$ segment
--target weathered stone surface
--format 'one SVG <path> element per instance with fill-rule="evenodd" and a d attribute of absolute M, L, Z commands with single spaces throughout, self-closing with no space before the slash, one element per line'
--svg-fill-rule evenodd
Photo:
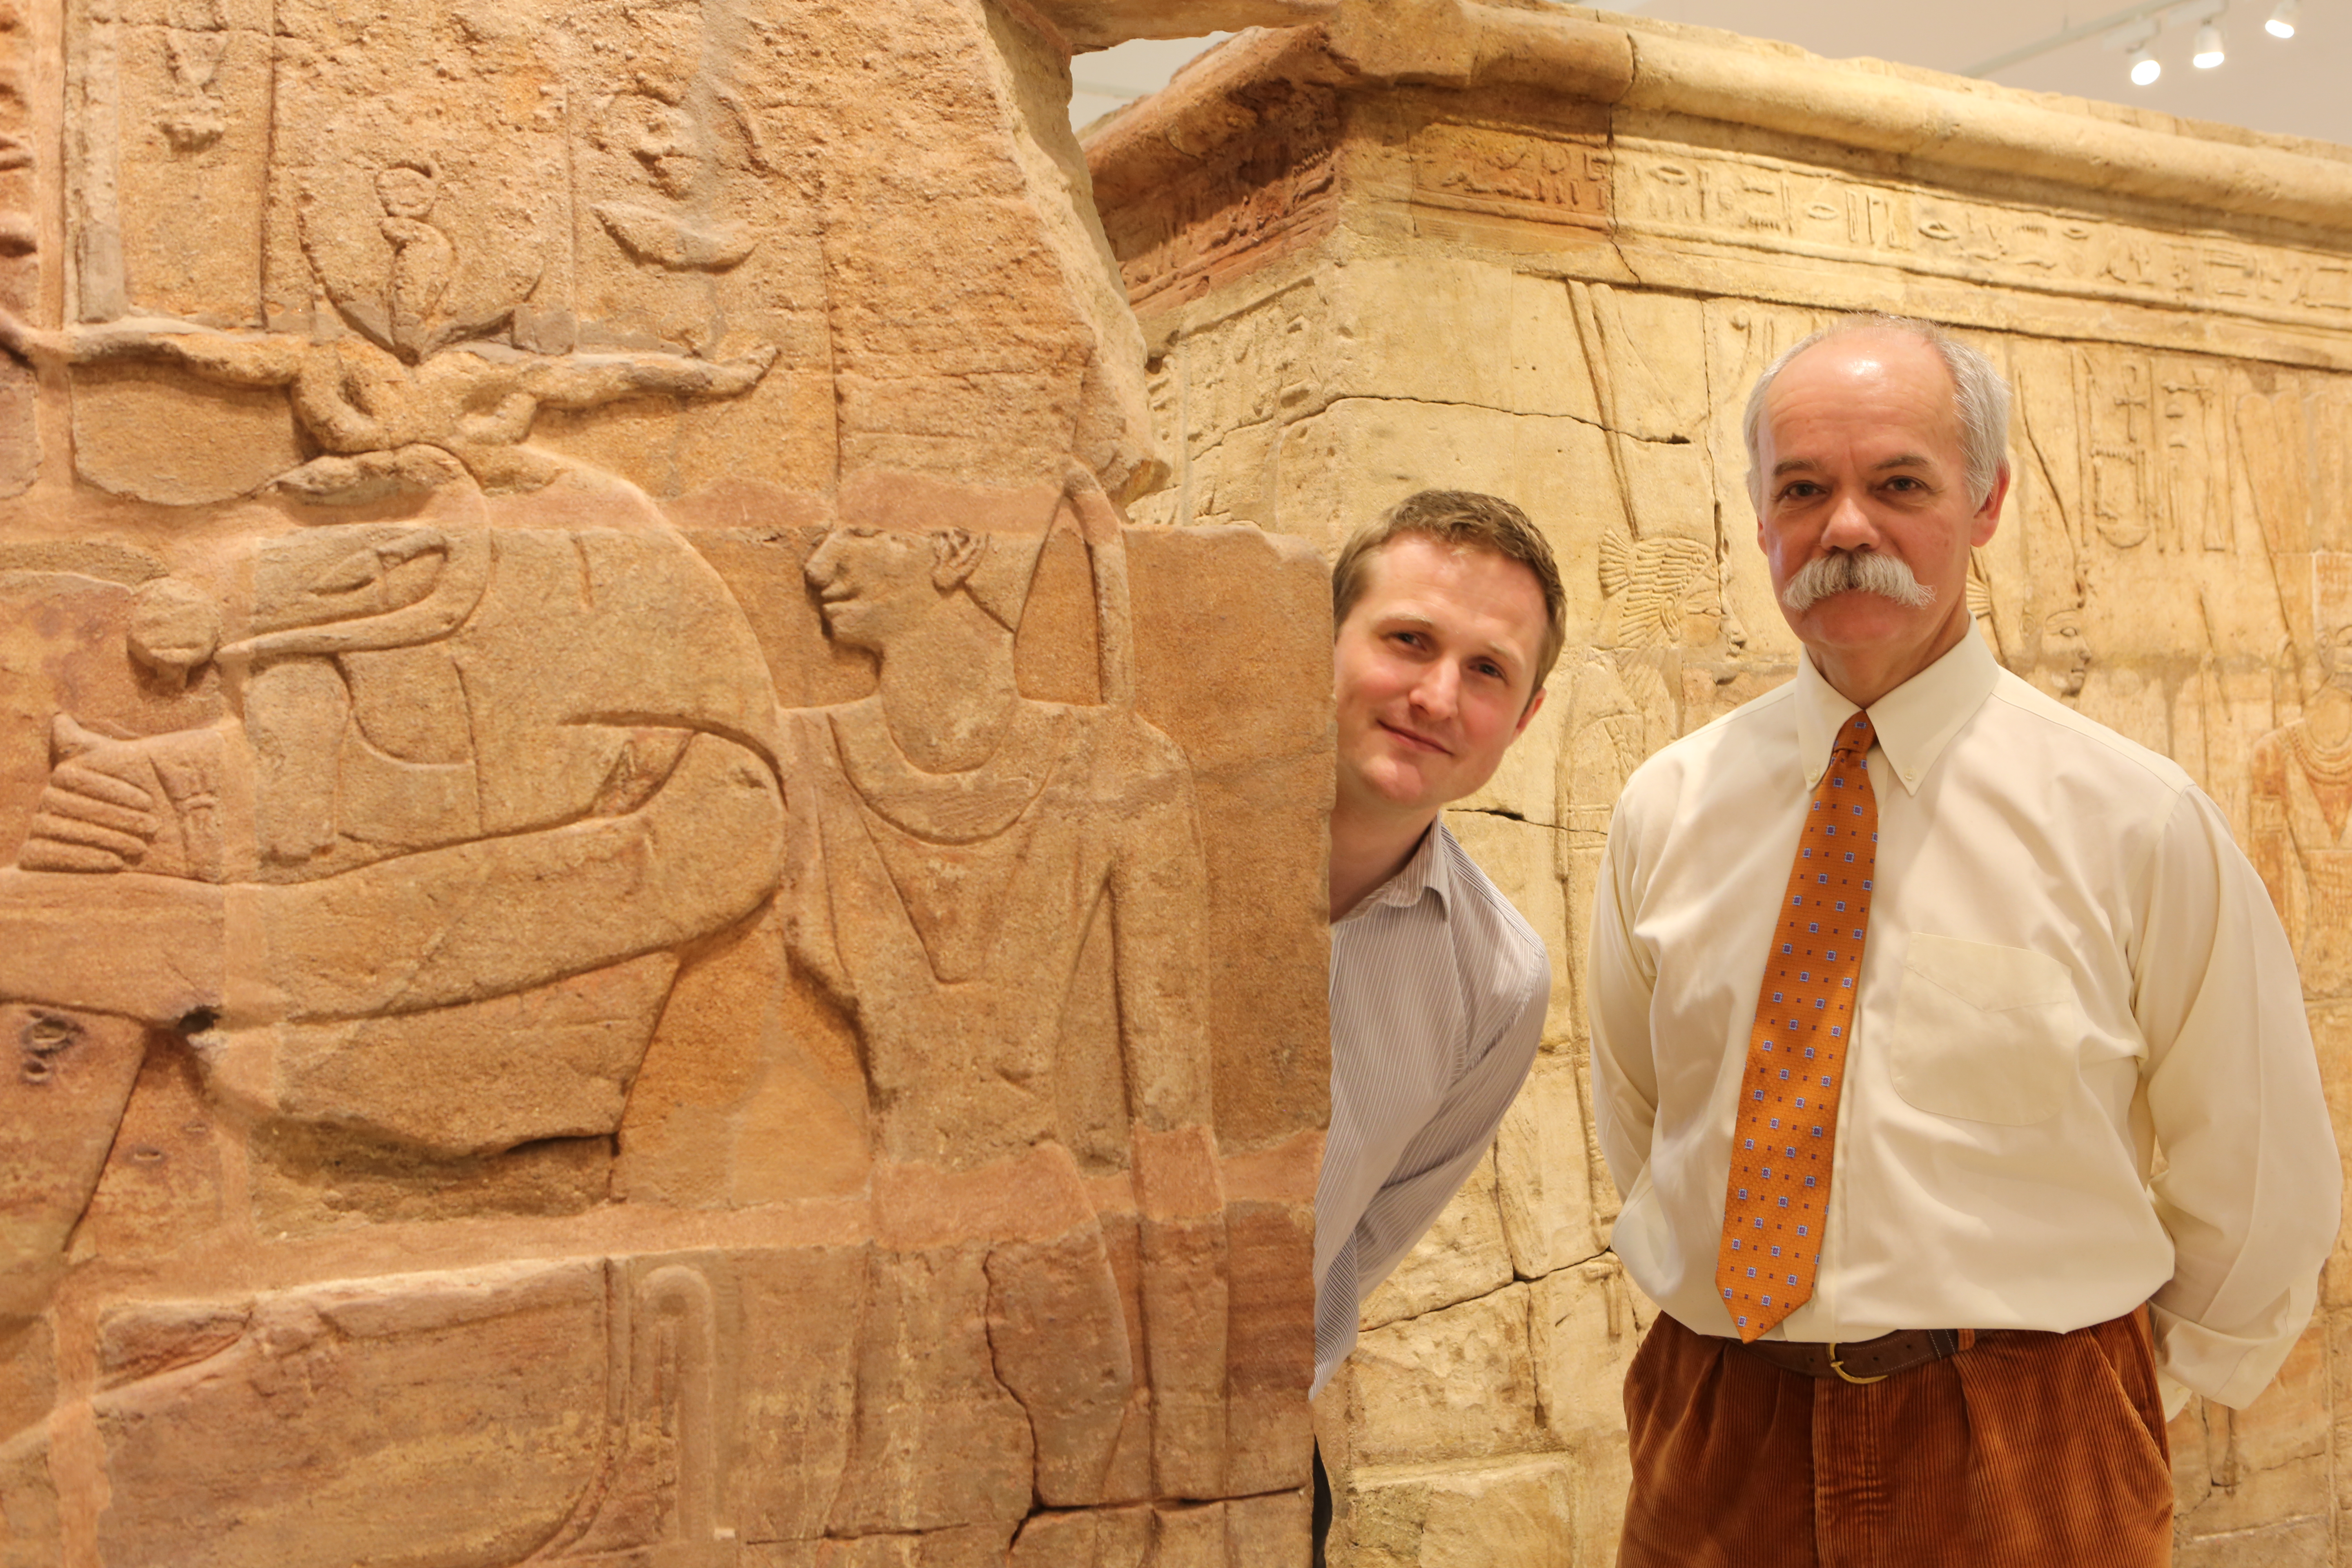
<path fill-rule="evenodd" d="M 1542 1426 L 1529 1319 L 1530 1288 L 1515 1282 L 1479 1299 L 1387 1325 L 1362 1335 L 1356 1355 L 1347 1406 L 1348 1445 L 1353 1465 L 1373 1467 L 1541 1450 L 1554 1447 Z M 1398 1419 L 1398 1413 L 1409 1410 L 1412 1420 Z"/>
<path fill-rule="evenodd" d="M 0 113 L 0 308 L 22 315 L 37 307 L 44 274 L 40 258 L 39 218 L 43 207 L 32 150 L 41 121 L 34 96 L 21 89 L 8 95 Z M 43 458 L 36 377 L 29 367 L 14 362 L 0 366 L 0 496 L 22 493 L 37 478 Z M 36 63 L 34 20 L 20 5 L 0 14 L 0 66 L 21 83 Z"/>
<path fill-rule="evenodd" d="M 1561 1550 L 1575 1522 L 1576 1489 L 1570 1462 L 1563 1456 L 1546 1456 L 1489 1468 L 1445 1468 L 1386 1482 L 1366 1477 L 1354 1501 L 1353 1534 L 1346 1541 L 1354 1563 L 1385 1568 L 1549 1568 L 1571 1559 Z"/>
<path fill-rule="evenodd" d="M 1328 581 L 1312 548 L 1255 530 L 1138 527 L 1119 509 L 1162 478 L 1140 339 L 1067 125 L 1070 51 L 1149 32 L 1314 19 L 1326 0 L 1093 7 L 982 0 L 424 3 L 366 15 L 286 0 L 0 4 L 0 1035 L 11 1050 L 0 1151 L 0 1561 L 14 1568 L 562 1563 L 869 1568 L 1294 1562 L 1306 1531 L 1313 1190 L 1326 1099 L 1322 830 L 1329 784 Z"/>
<path fill-rule="evenodd" d="M 1297 1486 L 1309 1473 L 1313 1433 L 1310 1412 L 1295 1398 L 1302 1376 L 1311 1384 L 1314 1365 L 1313 1215 L 1311 1202 L 1276 1201 L 1265 1194 L 1296 1190 L 1320 1141 L 1301 1138 L 1295 1148 L 1275 1151 L 1273 1158 L 1242 1165 L 1228 1191 L 1227 1230 L 1230 1300 L 1256 1303 L 1251 1310 L 1233 1310 L 1229 1319 L 1224 1485 L 1234 1495 L 1254 1495 Z"/>
<path fill-rule="evenodd" d="M 1612 1255 L 1548 1273 L 1531 1285 L 1530 1332 L 1543 1426 L 1564 1444 L 1576 1448 L 1601 1446 L 1624 1428 L 1623 1408 L 1618 1393 L 1641 1337 L 1656 1317 L 1656 1309 L 1630 1279 Z"/>
<path fill-rule="evenodd" d="M 1551 946 L 1555 988 L 1541 1060 L 1473 1189 L 1370 1304 L 1359 1364 L 1326 1394 L 1324 1453 L 1340 1479 L 1341 1561 L 1612 1561 L 1626 1474 L 1619 1384 L 1649 1312 L 1605 1250 L 1619 1199 L 1594 1150 L 1583 1002 L 1586 924 L 1612 803 L 1632 771 L 1660 747 L 1787 679 L 1797 654 L 1752 543 L 1740 422 L 1747 390 L 1772 357 L 1838 312 L 1885 308 L 1945 321 L 2003 366 L 2018 391 L 2004 526 L 1974 562 L 1970 606 L 1998 658 L 2061 701 L 2179 761 L 2218 800 L 2265 879 L 2296 947 L 2340 1141 L 2352 1138 L 2352 946 L 2344 780 L 2352 777 L 2352 478 L 2336 454 L 2352 418 L 2352 167 L 2340 149 L 2014 92 L 1877 62 L 1834 63 L 1694 27 L 1512 0 L 1348 0 L 1328 26 L 1236 37 L 1196 62 L 1168 90 L 1092 130 L 1087 150 L 1106 231 L 1145 326 L 1153 428 L 1175 471 L 1137 510 L 1162 524 L 1257 523 L 1332 551 L 1349 530 L 1415 489 L 1460 486 L 1511 498 L 1549 534 L 1565 573 L 1569 635 L 1544 707 L 1492 783 L 1448 820 Z M 2352 1252 L 2340 1246 L 2322 1285 L 2327 1316 L 2251 1411 L 2191 1409 L 2174 1425 L 2183 1562 L 2352 1562 L 2338 1470 L 2352 1444 L 2352 1403 L 2340 1374 Z"/>
<path fill-rule="evenodd" d="M 1608 1238 L 1596 1215 L 1593 1187 L 1597 1152 L 1591 1144 L 1578 1063 L 1562 1052 L 1541 1055 L 1499 1130 L 1496 1147 L 1496 1194 L 1504 1235 L 1515 1271 L 1522 1278 L 1539 1279 L 1599 1256 Z"/>
<path fill-rule="evenodd" d="M 2209 1560 L 2229 1562 L 2238 1541 L 2270 1535 L 2324 1542 L 2334 1507 L 2331 1454 L 2331 1404 L 2326 1336 L 2315 1331 L 2294 1348 L 2276 1382 L 2252 1408 L 2240 1413 L 2197 1399 L 2172 1425 L 2179 1540 L 2184 1554 L 2193 1547 L 2205 1551 Z M 2291 1554 L 2268 1560 L 2302 1561 Z"/>
<path fill-rule="evenodd" d="M 1311 1556 L 1311 1499 L 1307 1489 L 1235 1498 L 1225 1504 L 1227 1561 L 1232 1568 L 1284 1568 Z"/>
<path fill-rule="evenodd" d="M 1013 1568 L 1140 1568 L 1150 1560 L 1155 1521 L 1151 1509 L 1134 1506 L 1119 1509 L 1038 1513 L 1024 1522 L 1008 1557 Z"/>
<path fill-rule="evenodd" d="M 287 1294 L 223 1310 L 163 1302 L 122 1310 L 103 1325 L 97 1416 L 110 1499 L 100 1521 L 100 1549 L 110 1562 L 321 1563 L 424 1547 L 477 1557 L 520 1553 L 557 1532 L 600 1475 L 602 1435 L 575 1414 L 604 1405 L 608 1373 L 605 1272 L 595 1265 L 566 1264 Z M 387 1485 L 406 1500 L 398 1510 L 383 1507 Z"/>
<path fill-rule="evenodd" d="M 1513 1262 L 1506 1246 L 1496 1199 L 1496 1170 L 1492 1154 L 1481 1161 L 1426 1235 L 1361 1305 L 1360 1326 L 1368 1330 L 1487 1295 L 1511 1281 Z"/>

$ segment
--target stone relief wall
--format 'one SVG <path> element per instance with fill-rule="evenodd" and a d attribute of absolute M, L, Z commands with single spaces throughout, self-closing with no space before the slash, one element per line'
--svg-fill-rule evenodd
<path fill-rule="evenodd" d="M 1615 793 L 1643 756 L 1790 676 L 1797 655 L 1754 543 L 1738 421 L 1748 387 L 1772 355 L 1841 310 L 1891 308 L 1945 321 L 2005 366 L 2020 393 L 2005 526 L 1976 560 L 1969 601 L 2001 662 L 2085 713 L 2182 762 L 2224 805 L 2294 933 L 2339 1133 L 2352 1146 L 2352 534 L 2351 153 L 1863 62 L 1840 65 L 1729 36 L 1513 0 L 1402 0 L 1347 7 L 1328 27 L 1234 40 L 1158 98 L 1089 132 L 1097 196 L 1150 344 L 1152 408 L 1176 471 L 1139 511 L 1168 523 L 1255 521 L 1333 549 L 1353 525 L 1424 485 L 1483 489 L 1517 500 L 1551 536 L 1566 574 L 1572 631 L 1543 714 L 1454 828 L 1552 943 L 1557 990 L 1543 1054 L 1491 1153 L 1433 1234 L 1365 1307 L 1361 1348 L 1317 1415 L 1320 1441 L 1344 1471 L 1339 1540 L 1359 1565 L 1612 1563 L 1624 1489 L 1622 1370 L 1654 1313 L 1607 1250 L 1617 1200 L 1591 1133 L 1580 973 L 1594 875 Z M 2193 1404 L 2173 1426 L 2182 1563 L 2352 1563 L 2352 1492 L 2344 1488 L 2352 1253 L 2338 1253 L 2325 1281 L 2324 1310 L 2274 1387 L 2244 1414 Z"/>
<path fill-rule="evenodd" d="M 1327 584 L 1311 549 L 1240 527 L 1129 527 L 1118 509 L 1163 476 L 1139 346 L 1066 123 L 1071 36 L 1018 0 L 320 5 L 305 0 L 10 0 L 0 8 L 0 1017 L 16 1057 L 0 1091 L 0 1563 L 96 1568 L 595 1563 L 719 1568 L 1291 1563 L 1306 1552 L 1312 1197 L 1324 1106 L 1321 816 L 1328 787 Z M 1305 16 L 1307 0 L 1170 0 L 1078 39 Z"/>

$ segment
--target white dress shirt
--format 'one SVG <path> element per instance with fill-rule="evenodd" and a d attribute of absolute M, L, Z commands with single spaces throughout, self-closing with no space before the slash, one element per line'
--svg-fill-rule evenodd
<path fill-rule="evenodd" d="M 1331 1041 L 1330 1120 L 1316 1197 L 1317 1394 L 1354 1346 L 1361 1297 L 1378 1285 L 1436 1219 L 1490 1144 L 1538 1050 L 1550 985 L 1549 959 L 1539 938 L 1440 822 L 1433 825 L 1407 865 L 1332 926 L 1329 994 Z"/>
<path fill-rule="evenodd" d="M 2337 1225 L 2341 1178 L 2294 962 L 2264 889 L 2214 805 L 2176 764 L 2080 716 L 2004 671 L 1974 635 L 1868 710 L 1878 741 L 1868 760 L 1880 833 L 1854 1032 L 1838 1114 L 1830 1207 L 1815 1290 L 1773 1336 L 1818 1342 L 1921 1328 L 2075 1330 L 2153 1301 L 2160 1369 L 2185 1387 L 2241 1408 L 2269 1382 L 2309 1318 Z M 1714 1279 L 1738 1093 L 1767 953 L 1805 809 L 1851 705 L 1803 660 L 1797 679 L 1663 750 L 1636 771 L 1620 798 L 1597 890 L 1590 966 L 1596 1120 L 1609 1166 L 1625 1197 L 1613 1244 L 1633 1280 L 1688 1328 L 1734 1333 Z"/>

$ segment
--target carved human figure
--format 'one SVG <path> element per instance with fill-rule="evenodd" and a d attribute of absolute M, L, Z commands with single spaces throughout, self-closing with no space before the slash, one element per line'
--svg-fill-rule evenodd
<path fill-rule="evenodd" d="M 1563 830 L 1554 837 L 1555 866 L 1570 922 L 1567 942 L 1572 1015 L 1581 1018 L 1585 984 L 1586 920 L 1615 801 L 1633 770 L 1681 731 L 1679 707 L 1668 668 L 1684 656 L 1738 651 L 1746 636 L 1727 608 L 1716 552 L 1701 542 L 1669 535 L 1633 540 L 1612 531 L 1601 536 L 1598 570 L 1605 605 L 1601 645 L 1588 648 L 1568 668 L 1566 733 L 1557 772 L 1557 820 Z M 1596 1173 L 1602 1170 L 1597 1148 L 1588 1147 L 1588 1163 Z"/>
<path fill-rule="evenodd" d="M 636 175 L 653 189 L 594 204 L 592 210 L 613 238 L 637 261 L 680 272 L 724 273 L 742 262 L 756 246 L 758 237 L 749 225 L 719 219 L 698 208 L 697 197 L 707 197 L 710 163 L 703 150 L 701 132 L 684 107 L 650 91 L 619 95 L 606 112 L 599 143 L 629 155 Z"/>
<path fill-rule="evenodd" d="M 1666 536 L 1633 541 L 1612 531 L 1602 535 L 1598 570 L 1606 604 L 1601 645 L 1589 649 L 1571 678 L 1568 734 L 1559 768 L 1561 822 L 1570 830 L 1563 855 L 1600 848 L 1612 803 L 1633 768 L 1677 732 L 1675 706 L 1663 656 L 1686 645 L 1700 648 L 1720 640 L 1725 622 L 1713 552 L 1695 541 Z"/>
<path fill-rule="evenodd" d="M 2052 694 L 2071 702 L 2083 692 L 2095 655 L 2085 631 L 2084 610 L 2076 606 L 2062 606 L 2044 617 L 2039 629 L 2032 679 Z"/>
<path fill-rule="evenodd" d="M 28 361 L 46 356 L 79 363 L 127 359 L 161 361 L 222 385 L 284 389 L 304 431 L 325 453 L 277 479 L 276 487 L 307 499 L 353 503 L 444 484 L 467 474 L 488 493 L 537 489 L 571 467 L 562 459 L 525 444 L 541 407 L 577 411 L 638 396 L 732 397 L 756 385 L 776 356 L 772 346 L 735 360 L 714 361 L 649 352 L 539 355 L 485 342 L 440 351 L 411 365 L 362 336 L 348 335 L 326 341 L 286 333 L 227 333 L 171 320 L 127 320 L 55 331 L 37 330 L 0 310 L 0 347 Z"/>
<path fill-rule="evenodd" d="M 1075 706 L 1024 698 L 1015 683 L 1013 645 L 1042 539 L 881 511 L 835 527 L 804 569 L 831 639 L 873 657 L 878 689 L 869 699 L 783 714 L 782 759 L 793 795 L 786 875 L 793 955 L 853 1019 L 863 1044 L 877 1152 L 885 1161 L 960 1173 L 979 1191 L 1009 1169 L 1042 1172 L 1080 1219 L 1050 1289 L 1058 1341 L 1054 1368 L 997 1367 L 1036 1429 L 1041 1495 L 1059 1506 L 1102 1501 L 1114 1450 L 1143 1418 L 1110 1258 L 1073 1163 L 1056 1141 L 1055 1058 L 1081 970 L 1107 935 L 1129 1116 L 1130 1172 L 1141 1221 L 1141 1298 L 1155 1472 L 1162 1495 L 1214 1496 L 1223 1444 L 1223 1205 L 1211 1126 L 1210 1056 L 1199 949 L 1207 909 L 1203 865 L 1187 759 L 1133 709 L 1123 549 L 1115 513 L 1088 477 L 1073 483 L 1071 502 L 1093 562 L 1102 650 L 1102 705 Z M 860 1396 L 860 1452 L 876 1456 L 920 1442 L 930 1417 L 917 1396 L 885 1402 Z M 886 1522 L 890 1504 L 854 1483 L 843 1506 L 867 1509 L 861 1528 Z M 891 1302 L 877 1291 L 866 1331 L 889 1334 Z"/>
<path fill-rule="evenodd" d="M 2305 700 L 2302 716 L 2260 738 L 2252 752 L 2249 826 L 2252 858 L 2294 942 L 2305 993 L 2316 996 L 2339 996 L 2352 990 L 2352 843 L 2346 835 L 2352 819 L 2352 565 L 2340 557 L 2322 557 L 2315 570 L 2320 584 L 2316 654 L 2323 684 Z"/>

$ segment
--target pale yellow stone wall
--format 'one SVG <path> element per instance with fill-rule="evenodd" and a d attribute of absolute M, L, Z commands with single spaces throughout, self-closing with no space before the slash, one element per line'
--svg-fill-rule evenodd
<path fill-rule="evenodd" d="M 1567 579 L 1570 636 L 1546 709 L 1485 793 L 1451 814 L 1451 825 L 1552 945 L 1555 1000 L 1535 1075 L 1472 1183 L 1364 1311 L 1362 1343 L 1318 1423 L 1345 1475 L 1338 1560 L 1370 1566 L 1611 1563 L 1626 1474 L 1618 1384 L 1653 1310 L 1607 1251 L 1616 1198 L 1591 1140 L 1581 956 L 1593 874 L 1614 793 L 1643 755 L 1788 677 L 1796 653 L 1755 546 L 1738 417 L 1751 380 L 1775 353 L 1843 310 L 1891 309 L 1944 321 L 2001 363 L 2019 389 L 2012 498 L 1970 589 L 1982 632 L 2005 664 L 2098 720 L 2181 761 L 2218 799 L 2270 880 L 2297 942 L 2339 1135 L 2352 1131 L 2352 910 L 2330 765 L 2352 761 L 2352 698 L 2326 683 L 2322 648 L 2352 626 L 2352 153 L 1864 62 L 1837 65 L 1731 37 L 1557 7 L 1419 0 L 1349 9 L 1327 35 L 1243 38 L 1089 139 L 1098 198 L 1150 342 L 1154 415 L 1175 468 L 1142 510 L 1167 522 L 1247 520 L 1332 545 L 1383 506 L 1425 485 L 1491 490 L 1518 501 L 1554 541 Z M 2351 1413 L 2352 1255 L 2336 1255 L 2317 1321 L 2273 1388 L 2244 1414 L 2194 1404 L 2173 1426 L 2182 1563 L 2352 1563 Z"/>

